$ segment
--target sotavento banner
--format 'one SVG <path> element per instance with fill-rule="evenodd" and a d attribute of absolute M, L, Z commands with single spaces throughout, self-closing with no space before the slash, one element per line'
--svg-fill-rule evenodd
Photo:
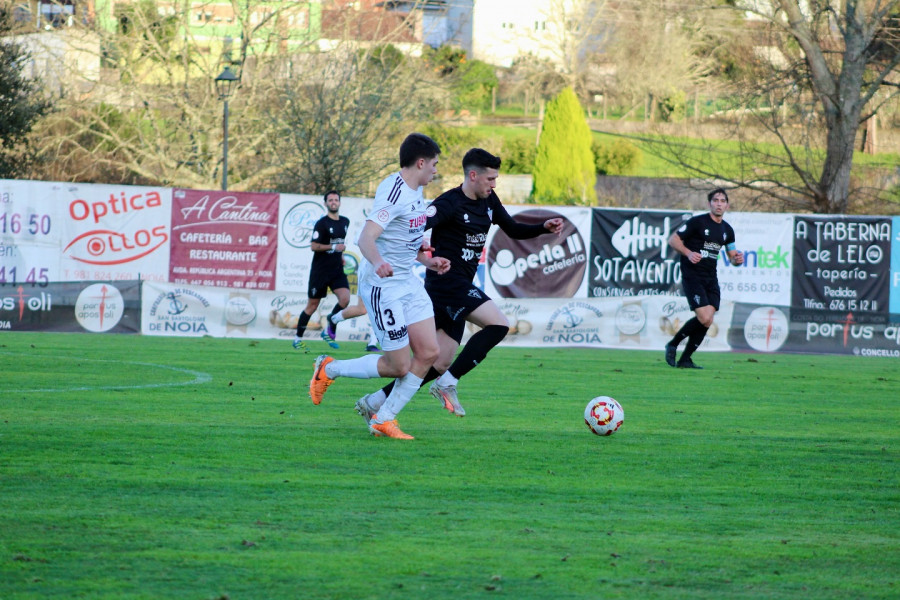
<path fill-rule="evenodd" d="M 511 206 L 506 209 L 516 220 L 531 224 L 542 223 L 549 218 L 563 218 L 563 230 L 560 235 L 547 234 L 524 240 L 513 240 L 495 225 L 489 233 L 486 247 L 486 266 L 484 280 L 484 291 L 495 300 L 499 298 L 561 298 L 582 297 L 586 295 L 585 275 L 588 261 L 588 248 L 585 240 L 590 239 L 590 209 L 567 207 L 539 208 L 515 207 Z"/>
<path fill-rule="evenodd" d="M 677 253 L 668 246 L 668 238 L 687 219 L 691 218 L 691 213 L 668 211 L 649 211 L 606 209 L 594 209 L 593 214 L 593 227 L 591 237 L 591 263 L 589 271 L 588 295 L 592 297 L 625 297 L 658 295 L 669 296 L 678 296 L 682 294 L 680 265 Z"/>
<path fill-rule="evenodd" d="M 135 333 L 140 331 L 139 281 L 103 281 L 99 282 L 77 282 L 51 283 L 43 285 L 0 286 L 0 330 L 19 331 L 85 332 L 108 333 Z"/>
<path fill-rule="evenodd" d="M 888 217 L 846 216 L 813 216 L 799 215 L 795 217 L 794 229 L 792 305 L 792 318 L 800 321 L 823 319 L 823 313 L 832 312 L 844 315 L 851 313 L 855 322 L 885 322 L 889 308 L 891 221 Z"/>
<path fill-rule="evenodd" d="M 169 281 L 182 284 L 245 289 L 275 289 L 275 276 L 278 241 L 278 194 L 241 193 L 222 191 L 203 191 L 174 189 L 172 204 L 172 233 Z"/>

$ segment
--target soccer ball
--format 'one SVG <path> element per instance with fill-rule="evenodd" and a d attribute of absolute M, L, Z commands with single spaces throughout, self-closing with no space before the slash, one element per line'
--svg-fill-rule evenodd
<path fill-rule="evenodd" d="M 608 436 L 614 433 L 622 426 L 624 419 L 624 411 L 619 402 L 612 398 L 607 396 L 600 396 L 591 400 L 587 405 L 584 412 L 584 419 L 586 424 L 594 434 L 601 436 Z"/>

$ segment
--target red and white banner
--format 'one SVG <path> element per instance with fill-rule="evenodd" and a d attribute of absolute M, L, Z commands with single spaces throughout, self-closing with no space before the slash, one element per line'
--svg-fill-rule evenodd
<path fill-rule="evenodd" d="M 275 270 L 277 262 L 278 194 L 264 194 L 174 189 L 172 195 L 172 232 L 169 281 L 182 284 L 247 289 L 275 289 Z"/>

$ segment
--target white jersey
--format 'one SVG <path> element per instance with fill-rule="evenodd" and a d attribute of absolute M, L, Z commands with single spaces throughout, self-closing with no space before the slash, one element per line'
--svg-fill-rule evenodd
<path fill-rule="evenodd" d="M 374 268 L 367 260 L 363 259 L 360 270 L 360 277 L 370 285 L 381 286 L 396 282 L 404 282 L 412 278 L 419 278 L 413 272 L 418 252 L 422 244 L 427 218 L 425 214 L 426 207 L 421 188 L 415 189 L 409 187 L 398 172 L 388 177 L 380 183 L 376 191 L 374 203 L 368 219 L 385 230 L 374 242 L 382 258 L 392 266 L 394 275 L 383 279 L 377 276 Z"/>

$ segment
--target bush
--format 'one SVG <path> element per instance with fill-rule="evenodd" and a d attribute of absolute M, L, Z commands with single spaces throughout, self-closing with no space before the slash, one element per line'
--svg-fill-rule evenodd
<path fill-rule="evenodd" d="M 592 148 L 595 159 L 597 173 L 603 175 L 631 175 L 638 172 L 643 163 L 643 154 L 640 149 L 626 140 L 618 139 L 608 143 L 594 142 Z"/>
<path fill-rule="evenodd" d="M 502 152 L 501 156 L 502 160 L 501 171 L 507 174 L 531 174 L 534 167 L 537 146 L 531 138 L 515 137 L 513 138 L 505 138 L 502 145 Z"/>
<path fill-rule="evenodd" d="M 596 179 L 595 161 L 591 149 L 592 137 L 582 108 L 572 88 L 565 88 L 547 105 L 533 171 L 533 198 L 537 203 L 572 205 L 593 205 L 596 201 L 595 183 Z"/>

